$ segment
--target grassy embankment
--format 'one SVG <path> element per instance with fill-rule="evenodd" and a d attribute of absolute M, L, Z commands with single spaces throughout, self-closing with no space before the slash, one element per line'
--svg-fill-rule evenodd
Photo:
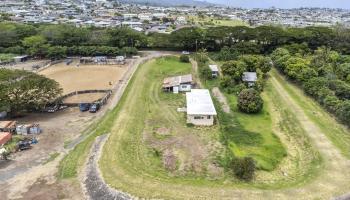
<path fill-rule="evenodd" d="M 9 62 L 13 61 L 13 58 L 17 55 L 13 54 L 6 54 L 0 53 L 0 61 L 3 62 Z"/>
<path fill-rule="evenodd" d="M 276 69 L 273 69 L 271 73 L 279 82 L 281 82 L 284 88 L 290 95 L 293 99 L 295 101 L 302 107 L 306 114 L 326 135 L 332 142 L 342 153 L 342 154 L 348 158 L 350 158 L 350 130 L 337 122 L 336 120 L 315 101 L 311 97 L 307 97 L 299 87 L 293 84 L 286 80 L 283 76 L 278 73 Z"/>

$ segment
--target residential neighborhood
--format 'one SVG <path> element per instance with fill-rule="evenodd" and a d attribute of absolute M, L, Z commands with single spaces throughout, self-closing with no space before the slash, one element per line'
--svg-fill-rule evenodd
<path fill-rule="evenodd" d="M 272 24 L 291 27 L 324 26 L 333 26 L 337 24 L 350 25 L 350 15 L 348 10 L 344 9 L 314 8 L 280 9 L 276 8 L 262 9 L 250 9 L 225 7 L 220 5 L 204 7 L 179 6 L 175 7 L 155 6 L 149 5 L 121 3 L 117 1 L 97 0 L 66 0 L 62 2 L 61 0 L 37 0 L 33 1 L 15 0 L 4 0 L 0 6 L 0 13 L 9 14 L 8 19 L 12 21 L 25 23 L 70 24 L 80 27 L 114 27 L 127 26 L 141 32 L 154 32 L 169 33 L 184 26 L 199 26 L 195 18 L 205 16 L 212 20 L 205 23 L 210 26 L 219 20 L 239 21 L 253 27 L 263 25 L 270 25 Z"/>

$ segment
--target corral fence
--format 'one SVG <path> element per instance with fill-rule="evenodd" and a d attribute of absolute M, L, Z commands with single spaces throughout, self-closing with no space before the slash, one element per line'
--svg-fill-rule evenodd
<path fill-rule="evenodd" d="M 39 66 L 36 72 L 39 72 L 48 68 L 53 65 L 63 62 L 65 60 L 56 60 L 54 61 L 49 61 L 44 64 L 41 66 Z"/>
<path fill-rule="evenodd" d="M 62 96 L 57 100 L 62 106 L 75 107 L 79 106 L 80 103 L 99 103 L 102 105 L 106 104 L 107 100 L 109 99 L 112 94 L 112 90 L 85 90 L 81 91 L 75 91 L 68 94 Z M 92 102 L 88 102 L 70 103 L 64 103 L 63 100 L 69 97 L 81 94 L 87 94 L 89 93 L 105 93 L 105 95 L 101 98 Z"/>

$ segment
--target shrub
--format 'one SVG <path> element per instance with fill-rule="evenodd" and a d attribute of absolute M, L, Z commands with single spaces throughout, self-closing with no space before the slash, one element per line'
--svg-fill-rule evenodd
<path fill-rule="evenodd" d="M 350 126 L 350 100 L 345 100 L 338 104 L 336 113 L 340 120 L 346 124 L 348 126 Z"/>
<path fill-rule="evenodd" d="M 201 77 L 207 80 L 213 79 L 212 78 L 212 73 L 208 66 L 202 66 L 199 70 Z"/>
<path fill-rule="evenodd" d="M 350 100 L 350 87 L 346 82 L 339 80 L 334 80 L 329 82 L 329 88 L 334 91 L 336 96 L 341 99 L 346 100 L 346 99 Z"/>
<path fill-rule="evenodd" d="M 322 103 L 324 104 L 327 109 L 328 110 L 332 112 L 335 112 L 337 109 L 338 104 L 341 102 L 337 97 L 333 95 L 328 95 L 330 96 L 326 96 L 323 101 Z"/>
<path fill-rule="evenodd" d="M 240 179 L 246 181 L 251 181 L 254 177 L 256 166 L 254 159 L 250 157 L 245 157 L 243 158 L 237 158 L 233 159 L 231 166 L 232 169 L 235 176 Z"/>
<path fill-rule="evenodd" d="M 257 113 L 262 110 L 263 105 L 263 101 L 258 92 L 254 89 L 250 88 L 251 89 L 245 89 L 240 92 L 238 99 L 238 107 L 240 111 L 247 113 Z"/>
<path fill-rule="evenodd" d="M 239 84 L 235 86 L 234 86 L 233 90 L 235 94 L 240 94 L 241 91 L 248 88 L 247 87 L 245 84 L 241 83 Z"/>
<path fill-rule="evenodd" d="M 223 76 L 220 80 L 220 88 L 221 88 L 227 92 L 230 93 L 234 93 L 233 87 L 235 86 L 234 80 L 232 80 L 230 76 Z"/>
<path fill-rule="evenodd" d="M 190 61 L 189 56 L 185 55 L 181 55 L 180 58 L 180 62 L 187 63 L 191 62 Z"/>

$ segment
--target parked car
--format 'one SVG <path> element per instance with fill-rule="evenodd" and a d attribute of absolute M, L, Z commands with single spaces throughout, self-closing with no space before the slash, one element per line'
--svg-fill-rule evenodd
<path fill-rule="evenodd" d="M 96 103 L 92 104 L 89 110 L 90 113 L 95 113 L 99 110 L 101 106 L 100 103 Z"/>
<path fill-rule="evenodd" d="M 26 150 L 31 148 L 31 141 L 25 141 L 27 140 L 23 141 L 19 141 L 17 144 L 18 150 L 21 151 Z"/>
<path fill-rule="evenodd" d="M 79 106 L 80 111 L 82 112 L 89 111 L 90 107 L 90 103 L 80 103 Z"/>
<path fill-rule="evenodd" d="M 46 111 L 50 113 L 54 113 L 54 112 L 58 111 L 60 106 L 57 104 L 53 104 L 55 105 L 51 105 L 46 107 Z"/>

